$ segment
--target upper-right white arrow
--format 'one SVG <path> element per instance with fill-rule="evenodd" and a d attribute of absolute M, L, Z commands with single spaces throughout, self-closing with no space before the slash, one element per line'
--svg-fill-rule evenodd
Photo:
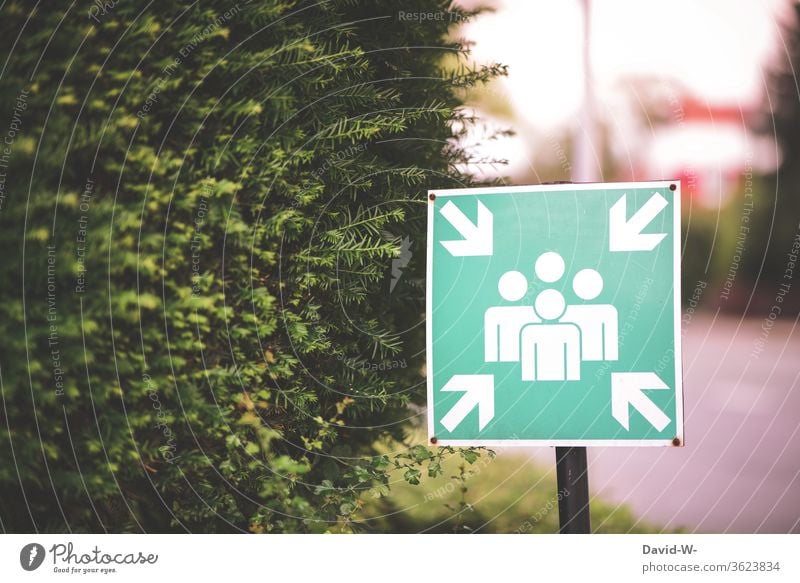
<path fill-rule="evenodd" d="M 649 251 L 653 249 L 666 237 L 666 233 L 642 234 L 641 232 L 668 204 L 667 200 L 660 193 L 655 193 L 628 221 L 627 216 L 626 193 L 611 207 L 609 214 L 609 224 L 610 230 L 609 251 Z"/>

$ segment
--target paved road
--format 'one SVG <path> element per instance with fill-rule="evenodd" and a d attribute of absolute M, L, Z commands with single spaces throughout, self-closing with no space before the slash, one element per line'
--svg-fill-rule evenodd
<path fill-rule="evenodd" d="M 684 329 L 684 378 L 686 448 L 598 448 L 589 450 L 590 486 L 593 494 L 617 502 L 627 503 L 640 518 L 671 528 L 680 527 L 699 532 L 800 532 L 800 325 L 795 321 L 777 322 L 766 334 L 762 328 L 763 320 L 738 320 L 710 314 L 695 317 Z M 756 351 L 760 341 L 764 342 L 760 354 Z M 552 464 L 552 452 L 546 458 Z"/>

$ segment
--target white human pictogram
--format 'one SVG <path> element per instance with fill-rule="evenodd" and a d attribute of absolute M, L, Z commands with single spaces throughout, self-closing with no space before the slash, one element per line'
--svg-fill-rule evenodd
<path fill-rule="evenodd" d="M 563 259 L 557 252 L 545 252 L 538 257 L 535 263 L 534 270 L 537 278 L 546 283 L 553 283 L 557 281 L 563 276 L 565 269 L 565 264 Z"/>
<path fill-rule="evenodd" d="M 560 321 L 566 323 L 572 323 L 580 327 L 581 337 L 582 361 L 618 361 L 618 311 L 613 305 L 605 304 L 568 305 Z M 578 297 L 587 301 L 597 298 L 601 293 L 603 286 L 602 276 L 595 269 L 583 269 L 576 274 L 573 279 L 573 290 Z"/>
<path fill-rule="evenodd" d="M 617 308 L 609 304 L 583 304 L 567 305 L 563 294 L 555 288 L 548 288 L 538 294 L 533 305 L 492 306 L 484 313 L 484 362 L 521 363 L 521 379 L 528 381 L 579 381 L 581 376 L 581 361 L 617 361 L 619 348 Z M 603 290 L 603 277 L 594 269 L 582 269 L 573 276 L 572 286 L 575 296 L 585 302 L 595 300 Z M 534 273 L 540 281 L 550 284 L 558 282 L 565 274 L 565 262 L 557 252 L 547 251 L 538 256 L 534 265 Z M 517 302 L 526 296 L 529 285 L 526 275 L 518 271 L 507 271 L 498 280 L 498 290 L 502 298 L 509 302 Z"/>
<path fill-rule="evenodd" d="M 557 323 L 558 318 L 562 316 L 566 307 L 563 295 L 558 290 L 548 289 L 540 292 L 535 301 L 535 309 L 542 322 L 525 326 L 521 334 L 521 379 L 529 381 L 547 381 L 580 380 L 580 333 L 578 327 L 570 323 Z"/>
<path fill-rule="evenodd" d="M 527 324 L 540 321 L 532 306 L 496 306 L 488 309 L 485 313 L 484 320 L 485 362 L 519 362 L 519 355 L 520 330 Z M 514 302 L 524 297 L 528 288 L 528 282 L 524 275 L 518 271 L 508 271 L 501 276 L 498 283 L 498 290 L 503 299 Z"/>

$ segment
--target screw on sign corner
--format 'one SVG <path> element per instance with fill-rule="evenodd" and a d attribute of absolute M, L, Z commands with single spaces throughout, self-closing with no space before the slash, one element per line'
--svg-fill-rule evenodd
<path fill-rule="evenodd" d="M 430 201 L 434 201 L 436 198 L 436 194 L 432 193 L 430 194 L 429 195 L 429 199 Z"/>
<path fill-rule="evenodd" d="M 434 436 L 430 438 L 430 442 L 433 446 L 434 445 L 438 443 L 438 438 Z"/>
<path fill-rule="evenodd" d="M 675 191 L 677 189 L 677 185 L 675 184 L 670 184 L 669 188 L 671 191 Z"/>
<path fill-rule="evenodd" d="M 674 437 L 672 441 L 672 445 L 677 447 L 682 445 L 681 439 L 678 437 Z"/>

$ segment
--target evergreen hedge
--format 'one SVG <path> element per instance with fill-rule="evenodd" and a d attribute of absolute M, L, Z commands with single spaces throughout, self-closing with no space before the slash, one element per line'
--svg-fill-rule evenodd
<path fill-rule="evenodd" d="M 365 493 L 385 497 L 393 480 L 419 481 L 423 474 L 438 475 L 442 456 L 457 452 L 418 445 L 393 456 L 385 444 L 400 440 L 419 419 L 424 401 L 424 265 L 426 188 L 469 184 L 455 169 L 465 156 L 450 138 L 470 122 L 460 111 L 460 90 L 504 72 L 500 66 L 472 68 L 463 65 L 467 46 L 447 35 L 454 23 L 468 17 L 443 0 L 294 2 L 286 1 L 97 2 L 6 2 L 1 9 L 0 232 L 3 247 L 0 364 L 0 517 L 4 531 L 297 532 L 370 529 L 359 513 Z M 459 452 L 471 462 L 476 452 Z"/>

